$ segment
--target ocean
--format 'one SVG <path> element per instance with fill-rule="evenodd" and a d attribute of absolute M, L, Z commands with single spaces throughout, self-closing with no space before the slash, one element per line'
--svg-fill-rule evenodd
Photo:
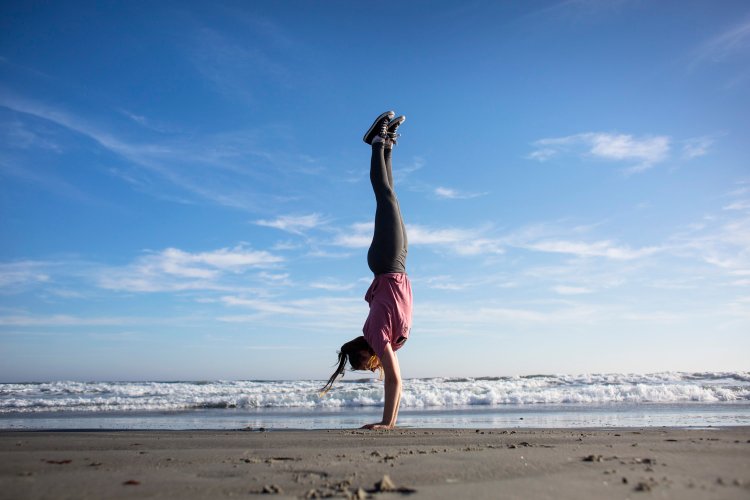
<path fill-rule="evenodd" d="M 429 428 L 616 427 L 714 427 L 750 425 L 750 372 L 665 372 L 649 374 L 537 375 L 504 377 L 406 379 L 404 383 L 398 425 L 404 427 Z M 357 427 L 378 421 L 382 414 L 383 384 L 375 379 L 344 379 L 339 381 L 325 397 L 319 397 L 323 380 L 272 381 L 263 380 L 143 382 L 93 382 L 59 381 L 35 383 L 0 383 L 0 429 L 173 429 L 328 429 Z"/>

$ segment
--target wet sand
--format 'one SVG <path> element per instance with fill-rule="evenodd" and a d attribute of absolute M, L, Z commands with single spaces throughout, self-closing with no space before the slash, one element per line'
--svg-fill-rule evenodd
<path fill-rule="evenodd" d="M 324 431 L 170 431 L 74 432 L 0 432 L 0 498 L 196 498 L 238 497 L 289 498 L 443 498 L 576 499 L 599 498 L 750 499 L 750 427 L 701 430 L 652 428 L 640 429 L 573 429 L 497 430 L 402 429 L 391 431 L 334 430 Z"/>

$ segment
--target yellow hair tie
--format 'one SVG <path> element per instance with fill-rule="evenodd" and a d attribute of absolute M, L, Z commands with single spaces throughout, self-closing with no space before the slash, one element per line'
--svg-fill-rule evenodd
<path fill-rule="evenodd" d="M 374 354 L 366 361 L 365 368 L 370 371 L 374 371 L 375 369 L 379 369 L 379 379 L 382 380 L 383 378 L 383 368 L 379 358 Z"/>

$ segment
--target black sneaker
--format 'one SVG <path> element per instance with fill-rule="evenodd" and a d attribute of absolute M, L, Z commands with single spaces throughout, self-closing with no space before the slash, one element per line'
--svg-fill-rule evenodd
<path fill-rule="evenodd" d="M 387 136 L 392 139 L 396 139 L 401 135 L 396 132 L 401 124 L 403 124 L 406 119 L 402 114 L 401 116 L 391 120 L 387 127 Z"/>
<path fill-rule="evenodd" d="M 390 121 L 395 115 L 395 111 L 387 111 L 378 116 L 373 123 L 364 136 L 363 141 L 368 144 L 371 145 L 375 137 L 380 136 L 386 139 L 388 131 L 388 126 Z"/>

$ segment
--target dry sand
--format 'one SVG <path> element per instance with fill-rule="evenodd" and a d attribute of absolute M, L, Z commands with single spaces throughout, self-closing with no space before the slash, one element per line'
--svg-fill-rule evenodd
<path fill-rule="evenodd" d="M 715 498 L 750 499 L 750 427 L 704 430 L 668 429 L 619 429 L 453 430 L 403 429 L 392 431 L 334 430 L 326 431 L 230 431 L 0 432 L 0 498 L 204 498 L 261 496 L 265 498 L 320 498 L 330 496 L 356 498 L 505 498 L 518 499 L 655 498 L 694 499 Z"/>

